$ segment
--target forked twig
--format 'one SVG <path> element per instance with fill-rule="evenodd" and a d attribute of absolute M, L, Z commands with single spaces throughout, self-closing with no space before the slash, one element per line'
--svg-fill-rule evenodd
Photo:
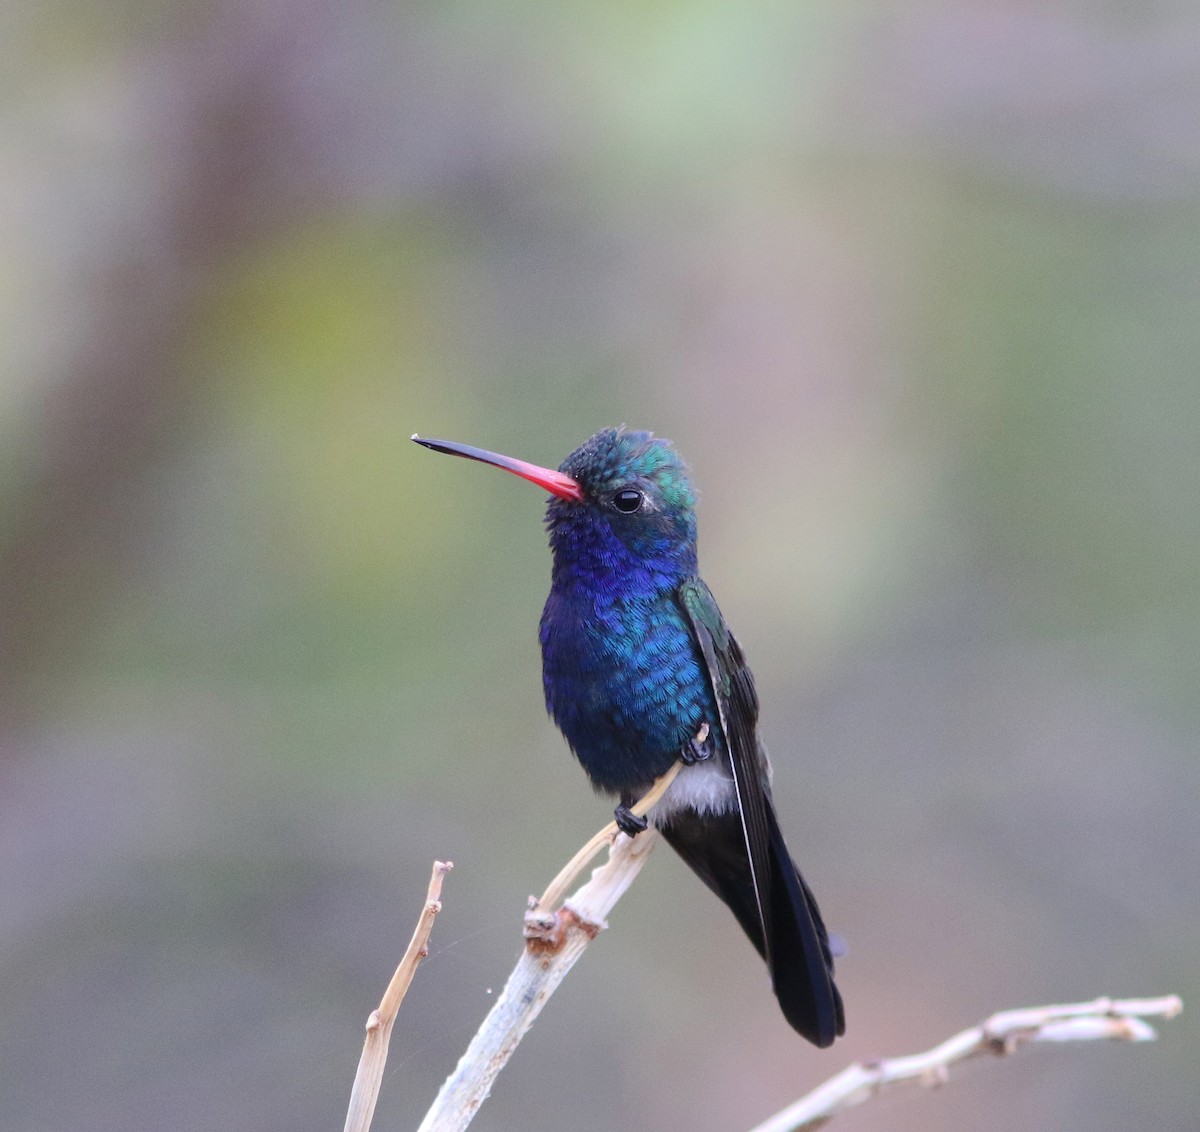
<path fill-rule="evenodd" d="M 615 820 L 602 828 L 577 852 L 551 882 L 541 897 L 530 909 L 535 913 L 548 912 L 560 902 L 570 886 L 591 860 L 606 846 L 611 846 L 619 831 Z M 649 811 L 663 796 L 681 769 L 683 764 L 677 761 L 664 775 L 657 779 L 649 791 L 630 809 L 636 817 L 645 817 Z"/>
<path fill-rule="evenodd" d="M 588 945 L 607 926 L 604 918 L 631 884 L 657 841 L 657 831 L 651 828 L 631 839 L 612 823 L 590 840 L 552 882 L 540 901 L 532 902 L 525 919 L 526 947 L 499 997 L 421 1124 L 418 1132 L 462 1132 L 488 1095 L 494 1081 L 550 997 Z M 587 863 L 607 843 L 610 858 L 594 870 L 591 878 L 555 912 L 554 905 Z M 678 772 L 678 763 L 631 809 L 641 817 L 659 800 Z"/>

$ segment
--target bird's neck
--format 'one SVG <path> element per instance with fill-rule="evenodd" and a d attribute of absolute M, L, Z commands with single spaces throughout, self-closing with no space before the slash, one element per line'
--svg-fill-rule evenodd
<path fill-rule="evenodd" d="M 680 540 L 667 531 L 651 531 L 631 545 L 625 542 L 605 523 L 567 521 L 551 526 L 550 539 L 553 556 L 552 587 L 560 593 L 574 592 L 578 595 L 622 595 L 628 597 L 648 596 L 675 588 L 686 578 L 695 575 L 697 568 L 695 542 Z"/>

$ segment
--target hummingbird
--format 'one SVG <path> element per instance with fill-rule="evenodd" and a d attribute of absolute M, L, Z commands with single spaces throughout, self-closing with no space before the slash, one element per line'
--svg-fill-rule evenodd
<path fill-rule="evenodd" d="M 794 863 L 782 835 L 771 794 L 771 765 L 757 730 L 759 700 L 744 654 L 698 570 L 695 495 L 688 469 L 669 440 L 623 426 L 599 431 L 566 458 L 557 471 L 466 444 L 415 436 L 412 440 L 430 449 L 490 464 L 524 478 L 550 493 L 545 518 L 553 560 L 550 590 L 539 625 L 546 707 L 595 788 L 616 798 L 616 824 L 634 837 L 652 822 L 688 866 L 725 903 L 768 966 L 775 995 L 789 1025 L 820 1048 L 844 1033 L 844 1006 L 835 983 L 831 944 L 814 896 Z M 629 808 L 678 760 L 684 765 L 664 796 L 644 819 Z"/>

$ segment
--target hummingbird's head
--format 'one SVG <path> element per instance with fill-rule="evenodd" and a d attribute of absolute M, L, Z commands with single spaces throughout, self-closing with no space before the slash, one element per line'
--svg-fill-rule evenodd
<path fill-rule="evenodd" d="M 648 432 L 623 427 L 602 429 L 567 457 L 558 470 L 579 485 L 582 499 L 551 498 L 545 515 L 557 573 L 630 580 L 634 575 L 655 586 L 669 584 L 696 571 L 696 535 L 695 496 L 687 468 L 671 443 Z"/>
<path fill-rule="evenodd" d="M 416 441 L 435 450 L 495 464 L 552 492 L 545 516 L 557 565 L 622 572 L 639 567 L 676 574 L 695 571 L 696 549 L 695 495 L 687 468 L 670 442 L 649 432 L 621 427 L 603 429 L 570 454 L 556 471 L 462 444 L 412 437 Z"/>
<path fill-rule="evenodd" d="M 695 537 L 695 494 L 686 466 L 670 441 L 654 436 L 651 432 L 621 427 L 602 429 L 567 457 L 558 469 L 579 484 L 583 496 L 579 505 L 563 499 L 551 499 L 546 517 L 549 525 L 572 514 L 572 507 L 582 506 L 595 517 L 604 516 L 619 536 L 635 543 L 644 527 L 694 543 Z"/>

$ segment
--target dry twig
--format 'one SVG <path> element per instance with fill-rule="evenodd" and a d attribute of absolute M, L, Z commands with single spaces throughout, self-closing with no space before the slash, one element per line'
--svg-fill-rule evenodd
<path fill-rule="evenodd" d="M 379 1007 L 368 1016 L 364 1045 L 352 1090 L 344 1132 L 368 1132 L 378 1096 L 392 1029 L 399 1008 L 407 992 L 419 963 L 427 954 L 427 943 L 436 915 L 441 909 L 440 894 L 445 874 L 453 868 L 452 862 L 434 861 L 425 904 L 409 944 L 384 994 Z"/>
<path fill-rule="evenodd" d="M 1008 1055 L 1025 1043 L 1117 1039 L 1128 1041 L 1150 1041 L 1158 1035 L 1144 1017 L 1172 1018 L 1184 1008 L 1180 997 L 1172 995 L 1159 998 L 1115 1000 L 1103 997 L 1090 1002 L 1009 1010 L 994 1014 L 980 1025 L 963 1031 L 922 1054 L 853 1064 L 750 1132 L 793 1132 L 820 1127 L 840 1113 L 872 1098 L 885 1088 L 908 1080 L 932 1087 L 948 1081 L 950 1065 L 985 1054 Z"/>
<path fill-rule="evenodd" d="M 552 882 L 540 901 L 532 901 L 525 922 L 526 948 L 494 1006 L 443 1087 L 421 1125 L 418 1132 L 460 1132 L 465 1129 L 489 1093 L 495 1079 L 551 995 L 594 937 L 607 926 L 604 918 L 634 880 L 656 842 L 657 831 L 650 829 L 631 840 L 611 823 L 586 844 Z M 556 911 L 552 907 L 580 872 L 605 844 L 610 845 L 609 860 L 594 870 L 591 879 Z M 678 771 L 678 763 L 631 809 L 641 817 L 660 799 Z"/>

